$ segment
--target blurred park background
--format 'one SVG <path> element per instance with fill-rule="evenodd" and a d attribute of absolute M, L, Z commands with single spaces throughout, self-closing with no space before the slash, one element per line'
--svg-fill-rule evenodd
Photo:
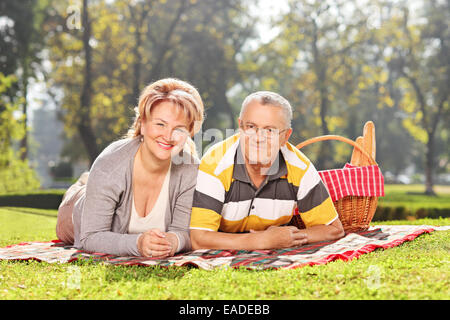
<path fill-rule="evenodd" d="M 416 217 L 426 202 L 432 202 L 437 215 L 448 216 L 450 204 L 449 123 L 450 47 L 450 0 L 294 0 L 129 0 L 1 0 L 0 7 L 0 194 L 14 195 L 64 189 L 88 169 L 96 157 L 108 144 L 124 135 L 132 122 L 140 90 L 150 82 L 165 77 L 176 77 L 188 81 L 198 88 L 204 101 L 207 116 L 202 129 L 217 128 L 223 131 L 236 127 L 241 103 L 245 96 L 256 90 L 270 90 L 280 93 L 290 101 L 294 109 L 292 144 L 296 144 L 318 135 L 335 134 L 355 140 L 362 133 L 364 123 L 370 119 L 376 124 L 377 160 L 384 175 L 391 202 L 399 201 L 396 207 L 385 214 L 387 218 L 413 211 Z M 340 142 L 327 142 L 306 147 L 302 151 L 321 169 L 341 168 L 350 159 L 352 148 Z M 54 191 L 59 198 L 63 191 Z M 421 214 L 429 217 L 430 211 Z"/>

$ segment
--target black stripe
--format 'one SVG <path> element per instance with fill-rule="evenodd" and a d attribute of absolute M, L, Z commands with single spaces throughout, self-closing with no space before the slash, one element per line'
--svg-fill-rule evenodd
<path fill-rule="evenodd" d="M 288 179 L 278 179 L 276 180 L 269 180 L 268 184 L 264 187 L 258 195 L 258 198 L 270 199 L 287 200 L 297 200 L 296 195 L 298 194 L 294 192 L 293 185 L 286 180 Z"/>
<path fill-rule="evenodd" d="M 221 214 L 222 209 L 224 204 L 220 201 L 212 197 L 200 192 L 196 190 L 195 189 L 193 200 L 193 207 L 203 208 L 212 210 L 219 214 Z"/>
<path fill-rule="evenodd" d="M 298 206 L 300 212 L 306 212 L 323 203 L 329 196 L 328 192 L 322 181 L 319 181 L 316 186 L 313 187 L 308 193 L 305 197 L 297 202 Z"/>
<path fill-rule="evenodd" d="M 226 194 L 224 202 L 226 203 L 231 202 L 236 202 L 250 200 L 256 197 L 265 199 L 292 200 L 296 201 L 298 199 L 296 197 L 298 188 L 293 185 L 286 180 L 288 179 L 280 179 L 273 180 L 268 180 L 267 184 L 262 188 L 260 192 L 256 195 L 256 190 L 248 183 L 243 182 L 239 180 L 234 180 L 230 186 L 229 190 Z"/>
<path fill-rule="evenodd" d="M 229 189 L 226 193 L 224 202 L 226 203 L 231 202 L 236 202 L 254 199 L 256 190 L 248 183 L 243 182 L 239 180 L 234 180 L 231 184 Z"/>

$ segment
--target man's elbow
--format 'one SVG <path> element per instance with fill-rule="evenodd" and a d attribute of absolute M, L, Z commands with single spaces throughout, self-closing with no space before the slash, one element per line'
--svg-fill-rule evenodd
<path fill-rule="evenodd" d="M 193 251 L 200 249 L 202 249 L 201 242 L 201 234 L 198 233 L 202 233 L 197 230 L 191 230 L 190 233 L 191 247 Z"/>
<path fill-rule="evenodd" d="M 336 227 L 334 225 L 330 233 L 330 234 L 334 241 L 335 240 L 339 239 L 345 236 L 345 232 L 343 228 L 344 227 Z"/>
<path fill-rule="evenodd" d="M 341 222 L 339 219 L 335 219 L 330 225 L 328 225 L 329 234 L 328 235 L 330 239 L 328 240 L 336 240 L 341 238 L 345 236 L 345 231 Z"/>

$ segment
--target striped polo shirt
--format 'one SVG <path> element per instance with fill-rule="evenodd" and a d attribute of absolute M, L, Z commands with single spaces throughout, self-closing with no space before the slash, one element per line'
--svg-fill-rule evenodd
<path fill-rule="evenodd" d="M 331 224 L 338 216 L 330 196 L 317 171 L 309 160 L 293 144 L 287 143 L 281 148 L 264 181 L 258 189 L 254 186 L 246 170 L 238 133 L 227 139 L 211 147 L 203 157 L 200 163 L 191 216 L 190 229 L 196 229 L 234 233 L 255 230 L 263 230 L 272 225 L 281 225 L 289 223 L 291 219 L 296 205 L 306 227 L 323 224 Z"/>

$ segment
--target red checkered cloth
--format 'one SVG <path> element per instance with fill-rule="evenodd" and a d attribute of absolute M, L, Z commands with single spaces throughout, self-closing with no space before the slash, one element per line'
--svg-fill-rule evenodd
<path fill-rule="evenodd" d="M 372 226 L 369 230 L 346 234 L 342 239 L 331 241 L 322 241 L 301 246 L 281 249 L 247 251 L 248 250 L 229 250 L 201 249 L 161 259 L 156 258 L 116 256 L 103 253 L 90 253 L 70 246 L 66 246 L 57 240 L 50 242 L 27 242 L 0 248 L 0 260 L 16 261 L 21 260 L 35 260 L 50 263 L 71 263 L 82 260 L 115 265 L 134 265 L 167 267 L 178 266 L 192 266 L 208 270 L 231 267 L 235 268 L 244 267 L 250 269 L 274 269 L 285 268 L 289 269 L 324 264 L 337 260 L 349 261 L 379 248 L 386 249 L 397 246 L 407 241 L 411 241 L 422 234 L 440 230 L 450 230 L 450 226 L 439 227 L 424 225 L 395 225 L 391 226 Z"/>
<path fill-rule="evenodd" d="M 373 165 L 358 167 L 347 163 L 343 169 L 324 170 L 319 172 L 320 177 L 328 189 L 333 202 L 347 196 L 378 196 L 376 197 L 384 196 L 384 178 L 378 166 L 377 165 Z"/>

